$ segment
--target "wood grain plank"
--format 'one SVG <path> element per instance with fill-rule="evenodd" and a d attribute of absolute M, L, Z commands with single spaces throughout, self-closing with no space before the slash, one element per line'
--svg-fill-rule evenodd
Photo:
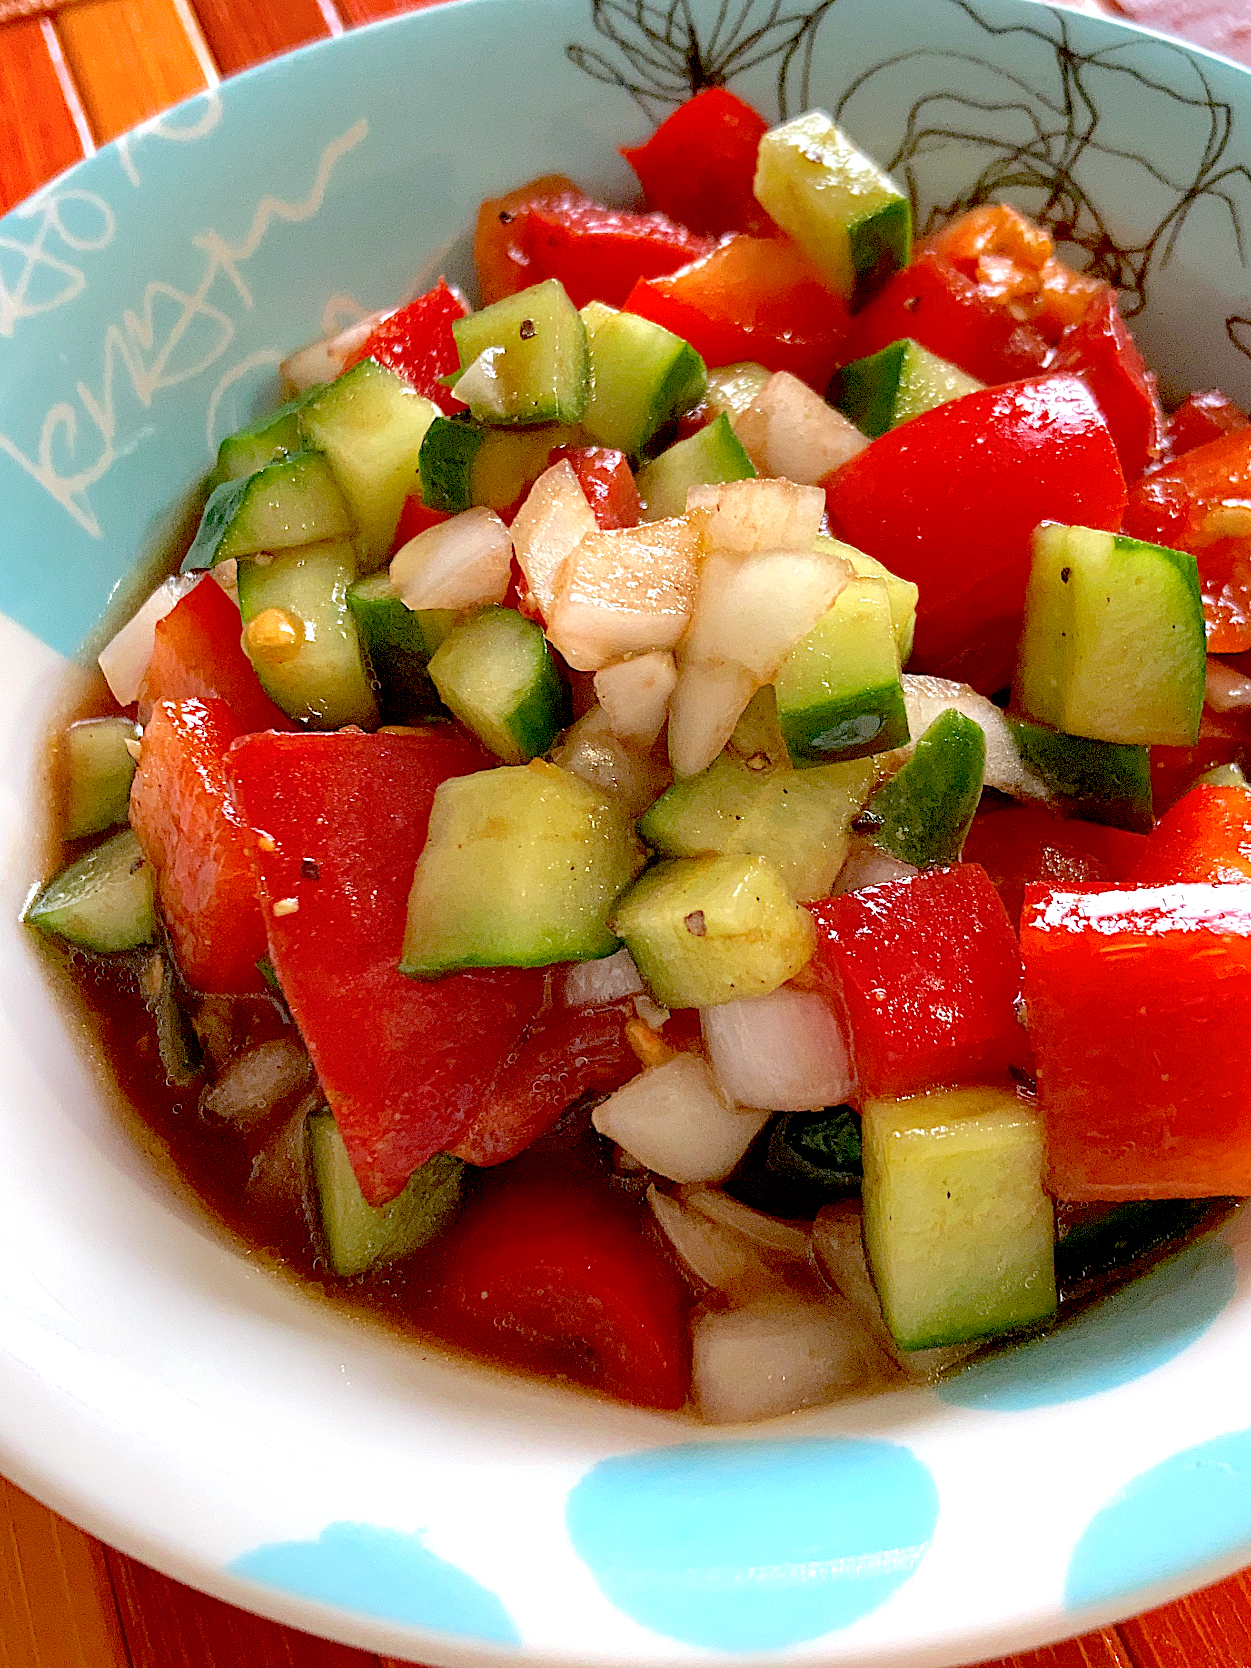
<path fill-rule="evenodd" d="M 337 0 L 338 8 L 346 24 L 358 25 L 406 11 L 420 10 L 429 5 L 439 4 L 442 0 Z"/>
<path fill-rule="evenodd" d="M 978 1668 L 1136 1668 L 1116 1630 L 1108 1629 L 1034 1651 L 1009 1656 L 992 1663 L 982 1663 Z"/>
<path fill-rule="evenodd" d="M 0 1478 L 0 1668 L 130 1668 L 104 1550 L 99 1543 Z"/>
<path fill-rule="evenodd" d="M 34 19 L 0 28 L 0 213 L 4 213 L 61 170 L 78 160 L 84 148 L 57 74 L 57 66 L 40 22 Z"/>
<path fill-rule="evenodd" d="M 1240 1668 L 1251 1663 L 1251 1570 L 1242 1572 L 1217 1585 L 1121 1625 L 1119 1630 L 1126 1641 L 1133 1668 L 1191 1668 L 1200 1664 L 1217 1668 Z"/>
<path fill-rule="evenodd" d="M 132 1668 L 379 1668 L 378 1656 L 322 1640 L 252 1615 L 190 1589 L 111 1549 L 106 1552 Z M 39 1668 L 54 1668 L 50 1662 Z"/>
<path fill-rule="evenodd" d="M 272 0 L 194 0 L 195 11 L 211 53 L 223 75 L 234 73 L 278 54 L 343 29 L 332 0 L 284 0 L 278 5 Z"/>
<path fill-rule="evenodd" d="M 89 0 L 61 11 L 56 20 L 56 28 L 95 137 L 101 143 L 216 81 L 216 70 L 193 17 L 177 0 Z"/>

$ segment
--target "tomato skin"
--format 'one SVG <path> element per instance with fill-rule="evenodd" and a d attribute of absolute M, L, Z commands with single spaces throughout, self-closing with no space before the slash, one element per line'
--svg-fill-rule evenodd
<path fill-rule="evenodd" d="M 139 843 L 156 871 L 161 909 L 181 972 L 193 989 L 228 995 L 261 994 L 265 988 L 255 962 L 266 952 L 266 937 L 251 854 L 251 834 L 232 802 L 227 754 L 244 727 L 223 700 L 159 701 L 148 718 L 131 798 L 131 823 Z"/>
<path fill-rule="evenodd" d="M 1062 886 L 1085 882 L 1107 882 L 1125 879 L 1147 850 L 1146 836 L 1070 818 L 1062 818 L 1039 806 L 983 802 L 976 815 L 963 848 L 963 861 L 982 865 L 995 885 L 1014 926 L 1019 923 L 1025 890 L 1031 882 Z"/>
<path fill-rule="evenodd" d="M 577 308 L 595 299 L 616 307 L 621 307 L 637 281 L 670 273 L 710 252 L 715 242 L 688 230 L 660 212 L 641 213 L 608 208 L 591 201 L 561 200 L 524 207 L 518 214 L 519 239 L 530 264 L 530 283 L 559 279 Z"/>
<path fill-rule="evenodd" d="M 477 1113 L 453 1150 L 456 1155 L 477 1166 L 495 1165 L 513 1158 L 554 1125 L 571 1104 L 588 1094 L 610 1094 L 639 1072 L 639 1062 L 626 1037 L 625 1023 L 635 1015 L 632 1001 L 582 1009 L 557 1008 L 537 1020 L 495 1078 Z"/>
<path fill-rule="evenodd" d="M 1251 1100 L 1245 1065 L 1251 1042 L 1251 885 L 1121 888 L 1102 886 L 1027 889 L 1021 930 L 1027 1012 L 1035 1054 L 1039 1104 L 1046 1123 L 1050 1190 L 1063 1200 L 1101 1200 L 1242 1195 L 1251 1189 Z"/>
<path fill-rule="evenodd" d="M 405 499 L 393 543 L 393 554 L 419 534 L 452 518 L 450 513 L 428 508 L 417 495 L 411 495 Z"/>
<path fill-rule="evenodd" d="M 449 415 L 467 408 L 439 379 L 458 370 L 459 357 L 452 331 L 453 321 L 463 317 L 466 310 L 442 277 L 435 287 L 385 318 L 344 365 L 344 371 L 368 357 L 401 376 Z"/>
<path fill-rule="evenodd" d="M 732 231 L 767 237 L 778 231 L 769 215 L 756 202 L 753 187 L 759 144 L 769 125 L 754 109 L 724 87 L 707 87 L 680 105 L 660 124 L 644 144 L 620 152 L 637 174 L 649 207 L 660 210 L 695 232 L 719 236 Z"/>
<path fill-rule="evenodd" d="M 1241 788 L 1202 784 L 1190 790 L 1166 812 L 1148 838 L 1141 858 L 1127 876 L 1134 883 L 1154 885 L 1177 883 L 1235 883 L 1251 880 L 1251 795 Z"/>
<path fill-rule="evenodd" d="M 520 212 L 529 205 L 566 200 L 587 200 L 575 183 L 563 174 L 539 176 L 498 198 L 484 200 L 479 209 L 474 238 L 474 261 L 484 304 L 490 304 L 527 287 L 535 281 L 530 275 L 530 258 L 523 245 L 524 218 L 519 221 Z"/>
<path fill-rule="evenodd" d="M 642 508 L 634 476 L 624 453 L 612 448 L 563 446 L 552 449 L 549 465 L 564 460 L 570 463 L 595 516 L 597 525 L 602 531 L 635 527 L 640 521 Z"/>
<path fill-rule="evenodd" d="M 874 354 L 900 338 L 909 337 L 989 385 L 1040 374 L 1049 353 L 1048 342 L 1036 329 L 1013 318 L 980 291 L 976 283 L 933 251 L 922 251 L 907 268 L 896 274 L 885 287 L 855 318 L 845 357 L 850 360 Z"/>
<path fill-rule="evenodd" d="M 1028 1041 L 1015 1013 L 1021 986 L 1021 963 L 1015 935 L 1001 900 L 986 872 L 975 864 L 964 864 L 866 888 L 809 906 L 819 935 L 814 970 L 832 1002 L 849 1026 L 861 1097 L 908 1095 L 939 1085 L 983 1081 L 1029 1062 Z"/>
<path fill-rule="evenodd" d="M 1166 451 L 1170 459 L 1180 456 L 1228 433 L 1247 427 L 1251 420 L 1243 409 L 1220 389 L 1192 392 L 1169 416 L 1166 426 Z"/>
<path fill-rule="evenodd" d="M 1044 519 L 1117 530 L 1127 501 L 1124 479 L 1109 430 L 1086 384 L 1073 376 L 1060 375 L 1007 384 L 972 394 L 934 409 L 882 435 L 823 482 L 832 532 L 920 587 L 912 669 L 962 679 L 988 695 L 1009 682 L 1030 564 L 1032 532 Z"/>
<path fill-rule="evenodd" d="M 420 1163 L 456 1144 L 502 1061 L 516 1046 L 543 1002 L 545 971 L 504 968 L 454 974 L 431 982 L 412 981 L 397 971 L 413 870 L 424 843 L 435 790 L 443 780 L 490 767 L 495 762 L 466 734 L 447 724 L 409 735 L 366 734 L 356 731 L 245 738 L 229 755 L 235 795 L 251 829 L 271 961 L 342 1133 L 363 1193 L 375 1205 L 394 1197 Z M 296 910 L 274 907 L 294 899 Z"/>
<path fill-rule="evenodd" d="M 242 731 L 295 728 L 290 719 L 268 698 L 241 643 L 242 624 L 238 607 L 210 575 L 201 580 L 156 626 L 153 652 L 139 696 L 139 721 L 146 723 L 153 707 L 161 701 L 225 700 Z"/>
<path fill-rule="evenodd" d="M 1236 654 L 1251 648 L 1251 529 L 1245 505 L 1251 497 L 1251 427 L 1234 429 L 1188 452 L 1142 479 L 1129 497 L 1123 530 L 1137 538 L 1194 554 L 1198 562 L 1209 653 Z"/>
<path fill-rule="evenodd" d="M 1153 374 L 1149 372 L 1117 305 L 1115 294 L 1107 289 L 1093 300 L 1079 321 L 1064 331 L 1048 368 L 1056 372 L 1068 371 L 1081 375 L 1089 385 L 1112 433 L 1126 480 L 1133 483 L 1163 455 L 1164 421 Z"/>
<path fill-rule="evenodd" d="M 788 370 L 823 393 L 836 366 L 848 357 L 845 350 L 850 320 L 845 301 L 828 288 L 799 246 L 785 238 L 768 239 L 735 234 L 695 262 L 673 274 L 636 283 L 625 303 L 625 310 L 647 317 L 688 341 L 712 368 L 751 359 L 772 371 Z"/>
<path fill-rule="evenodd" d="M 578 1178 L 541 1172 L 469 1203 L 440 1243 L 434 1314 L 436 1329 L 455 1340 L 531 1370 L 567 1374 L 639 1405 L 675 1409 L 685 1404 L 690 1380 L 689 1297 L 655 1241 L 642 1231 L 637 1207 Z"/>
<path fill-rule="evenodd" d="M 1050 343 L 1058 340 L 1066 328 L 1077 322 L 1100 295 L 1111 293 L 1103 282 L 1072 270 L 1055 257 L 1051 235 L 1008 204 L 986 202 L 971 209 L 925 241 L 924 250 L 935 253 L 973 282 L 982 298 L 1012 318 L 1037 330 Z"/>

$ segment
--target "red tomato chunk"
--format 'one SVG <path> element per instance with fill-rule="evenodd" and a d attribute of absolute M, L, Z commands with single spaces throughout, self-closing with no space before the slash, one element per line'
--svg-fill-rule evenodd
<path fill-rule="evenodd" d="M 1067 884 L 1123 880 L 1148 848 L 1145 836 L 1070 818 L 1062 818 L 1040 807 L 999 803 L 983 799 L 963 847 L 963 861 L 983 866 L 998 890 L 1013 925 L 1019 922 L 1026 886 L 1031 883 Z"/>
<path fill-rule="evenodd" d="M 561 446 L 553 449 L 549 457 L 550 465 L 565 460 L 569 462 L 589 503 L 601 531 L 638 526 L 642 510 L 636 483 L 624 453 L 613 448 Z"/>
<path fill-rule="evenodd" d="M 274 704 L 263 689 L 252 664 L 241 645 L 242 624 L 238 607 L 212 577 L 200 581 L 155 627 L 154 651 L 144 679 L 139 702 L 139 717 L 145 724 L 154 705 L 162 701 L 219 700 L 226 701 L 241 731 L 294 728 L 291 720 Z"/>
<path fill-rule="evenodd" d="M 465 309 L 442 277 L 436 286 L 381 322 L 343 369 L 369 357 L 408 380 L 417 390 L 435 402 L 446 414 L 464 410 L 465 406 L 440 380 L 459 368 L 459 358 L 452 330 L 453 321 L 464 316 Z"/>
<path fill-rule="evenodd" d="M 1166 812 L 1146 840 L 1142 856 L 1127 876 L 1132 882 L 1153 885 L 1181 882 L 1203 883 L 1240 882 L 1251 880 L 1251 797 L 1245 789 L 1204 784 L 1190 791 Z"/>
<path fill-rule="evenodd" d="M 1219 1196 L 1251 1193 L 1251 1088 L 1245 1067 L 1251 1045 L 1251 886 L 1172 885 L 1138 890 L 1091 886 L 1062 891 L 1033 887 L 1026 894 L 1021 937 L 1030 1032 L 1036 1055 L 1039 1104 L 1046 1120 L 1050 1188 L 1061 1200 L 1087 1200 Z"/>
<path fill-rule="evenodd" d="M 520 211 L 518 237 L 529 261 L 529 283 L 538 283 L 553 278 L 561 281 L 574 305 L 580 308 L 595 299 L 620 308 L 637 281 L 667 274 L 711 252 L 713 241 L 692 232 L 660 213 L 640 213 L 611 209 L 585 199 L 533 205 Z"/>
<path fill-rule="evenodd" d="M 1066 329 L 1049 364 L 1052 371 L 1071 371 L 1085 378 L 1111 430 L 1126 479 L 1133 482 L 1161 457 L 1164 443 L 1164 424 L 1153 374 L 1147 371 L 1141 355 L 1119 311 L 1114 293 L 1106 289 L 1093 301 L 1079 321 Z"/>
<path fill-rule="evenodd" d="M 753 184 L 760 141 L 768 125 L 758 113 L 724 87 L 708 87 L 677 107 L 660 125 L 645 144 L 621 152 L 638 177 L 650 207 L 664 212 L 694 231 L 718 236 L 733 231 L 768 237 L 778 229 L 754 198 Z"/>
<path fill-rule="evenodd" d="M 1028 1064 L 1029 1044 L 1015 1012 L 1021 988 L 1021 961 L 1016 939 L 1001 900 L 985 870 L 968 863 L 878 885 L 809 905 L 818 931 L 815 967 L 833 1001 L 846 1015 L 861 1096 L 902 1096 L 936 1086 L 980 1081 Z"/>

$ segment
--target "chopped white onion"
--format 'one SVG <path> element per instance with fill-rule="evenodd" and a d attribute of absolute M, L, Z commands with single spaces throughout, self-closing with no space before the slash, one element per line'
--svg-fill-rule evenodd
<path fill-rule="evenodd" d="M 505 350 L 499 345 L 485 348 L 465 370 L 453 386 L 453 394 L 476 412 L 502 418 L 507 415 L 508 401 L 497 366 Z"/>
<path fill-rule="evenodd" d="M 362 345 L 377 326 L 390 315 L 390 310 L 375 311 L 329 338 L 318 340 L 300 349 L 283 361 L 280 370 L 284 382 L 293 394 L 301 394 L 318 385 L 333 380 L 341 373 L 348 358 Z"/>
<path fill-rule="evenodd" d="M 642 1020 L 654 1031 L 659 1032 L 671 1017 L 671 1010 L 657 1003 L 648 994 L 640 994 L 635 997 L 634 1003 L 636 1014 Z"/>
<path fill-rule="evenodd" d="M 1217 658 L 1209 656 L 1207 660 L 1205 703 L 1211 710 L 1222 713 L 1251 707 L 1251 678 Z"/>
<path fill-rule="evenodd" d="M 623 948 L 614 954 L 602 959 L 577 963 L 570 967 L 565 979 L 564 1006 L 572 1008 L 611 1003 L 643 991 L 643 982 L 628 949 Z"/>
<path fill-rule="evenodd" d="M 760 475 L 781 477 L 796 483 L 815 484 L 868 446 L 868 438 L 840 412 L 829 406 L 823 398 L 791 373 L 776 372 L 747 408 L 732 419 L 734 429 Z"/>
<path fill-rule="evenodd" d="M 910 1379 L 927 1383 L 945 1369 L 967 1356 L 974 1346 L 964 1345 L 909 1351 L 898 1348 L 883 1319 L 880 1301 L 868 1267 L 863 1240 L 861 1207 L 856 1200 L 839 1200 L 822 1208 L 813 1223 L 811 1245 L 818 1264 L 835 1287 L 860 1315 L 861 1321 L 891 1358 L 896 1361 Z"/>
<path fill-rule="evenodd" d="M 120 706 L 128 706 L 137 699 L 154 650 L 156 626 L 204 576 L 196 573 L 173 576 L 159 586 L 99 654 L 98 663 L 112 694 Z"/>
<path fill-rule="evenodd" d="M 630 747 L 613 733 L 602 707 L 595 705 L 566 731 L 550 755 L 553 762 L 619 802 L 630 815 L 637 817 L 672 783 L 672 776 L 662 752 Z"/>
<path fill-rule="evenodd" d="M 986 740 L 985 784 L 1017 799 L 1042 800 L 1049 797 L 1044 783 L 1025 763 L 1001 710 L 985 697 L 963 684 L 932 676 L 904 674 L 902 680 L 910 733 L 914 743 L 945 710 L 957 710 L 982 727 Z"/>
<path fill-rule="evenodd" d="M 401 548 L 390 564 L 390 579 L 408 609 L 465 609 L 482 604 L 502 602 L 510 582 L 513 547 L 508 528 L 496 513 L 484 507 L 475 507 L 420 533 Z"/>
<path fill-rule="evenodd" d="M 687 510 L 704 512 L 707 516 L 705 536 L 710 547 L 728 554 L 748 555 L 763 551 L 809 551 L 820 530 L 825 508 L 824 492 L 813 486 L 798 484 L 789 479 L 756 479 L 712 485 L 700 485 L 688 489 Z"/>
<path fill-rule="evenodd" d="M 684 1203 L 712 1221 L 743 1236 L 755 1244 L 794 1262 L 806 1262 L 809 1240 L 807 1231 L 748 1206 L 721 1189 L 700 1186 L 687 1189 L 684 1194 Z"/>
<path fill-rule="evenodd" d="M 670 761 L 677 776 L 694 776 L 707 768 L 727 744 L 739 719 L 755 692 L 756 682 L 743 666 L 727 664 L 712 667 L 694 665 L 684 668 L 670 700 L 668 742 Z"/>
<path fill-rule="evenodd" d="M 563 459 L 541 474 L 510 524 L 510 530 L 519 564 L 544 621 L 551 617 L 557 578 L 565 561 L 582 539 L 598 531 L 594 514 L 570 462 Z"/>
<path fill-rule="evenodd" d="M 595 671 L 627 656 L 675 646 L 689 622 L 701 547 L 699 526 L 686 516 L 654 521 L 636 528 L 599 531 L 584 538 L 564 562 L 557 579 L 547 636 L 574 670 Z"/>
<path fill-rule="evenodd" d="M 733 1423 L 778 1416 L 891 1382 L 894 1370 L 850 1306 L 836 1297 L 817 1299 L 795 1292 L 777 1292 L 735 1309 L 702 1312 L 692 1327 L 694 1400 L 702 1417 L 711 1423 Z"/>
<path fill-rule="evenodd" d="M 677 680 L 676 666 L 672 652 L 653 651 L 596 671 L 594 682 L 595 691 L 611 728 L 624 740 L 649 747 L 657 738 L 667 716 L 668 704 Z"/>
<path fill-rule="evenodd" d="M 817 1109 L 846 1102 L 855 1089 L 849 1043 L 837 1018 L 821 994 L 782 987 L 762 996 L 745 997 L 701 1010 L 701 1023 L 712 1066 L 722 1090 L 735 1102 L 772 1111 Z"/>
<path fill-rule="evenodd" d="M 201 1108 L 207 1114 L 247 1129 L 265 1120 L 292 1094 L 306 1084 L 312 1072 L 308 1055 L 293 1040 L 279 1037 L 260 1043 L 237 1055 L 202 1096 Z"/>
<path fill-rule="evenodd" d="M 852 846 L 847 859 L 839 873 L 833 889 L 835 896 L 892 881 L 915 876 L 919 871 L 913 866 L 892 855 L 870 841 L 856 841 Z"/>
<path fill-rule="evenodd" d="M 767 1120 L 767 1113 L 731 1109 L 718 1091 L 706 1061 L 685 1051 L 663 1065 L 642 1072 L 596 1108 L 591 1117 L 595 1128 L 656 1173 L 681 1183 L 722 1179 L 729 1174 Z"/>
<path fill-rule="evenodd" d="M 686 1268 L 699 1280 L 741 1303 L 777 1288 L 779 1279 L 756 1245 L 734 1229 L 721 1224 L 682 1201 L 660 1191 L 653 1184 L 646 1195 L 657 1222 Z"/>

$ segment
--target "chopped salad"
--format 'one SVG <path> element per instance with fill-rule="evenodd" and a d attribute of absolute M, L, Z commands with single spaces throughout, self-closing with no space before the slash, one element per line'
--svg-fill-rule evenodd
<path fill-rule="evenodd" d="M 153 1117 L 185 1171 L 259 1243 L 424 1331 L 493 1357 L 718 1422 L 754 1418 L 955 1369 L 975 1349 L 1044 1327 L 1251 1193 L 1251 793 L 1242 772 L 1251 706 L 1251 423 L 1222 391 L 1192 393 L 1168 417 L 1110 287 L 1063 264 L 1048 233 L 1010 205 L 989 202 L 920 240 L 896 183 L 819 109 L 773 127 L 725 88 L 683 104 L 628 157 L 647 207 L 616 209 L 549 175 L 481 205 L 474 244 L 479 307 L 446 282 L 286 361 L 287 403 L 223 442 L 187 557 L 99 656 L 111 700 L 57 737 L 66 864 L 32 899 L 25 918 L 68 954 L 93 1001 L 108 984 L 128 1084 L 144 1058 Z"/>

